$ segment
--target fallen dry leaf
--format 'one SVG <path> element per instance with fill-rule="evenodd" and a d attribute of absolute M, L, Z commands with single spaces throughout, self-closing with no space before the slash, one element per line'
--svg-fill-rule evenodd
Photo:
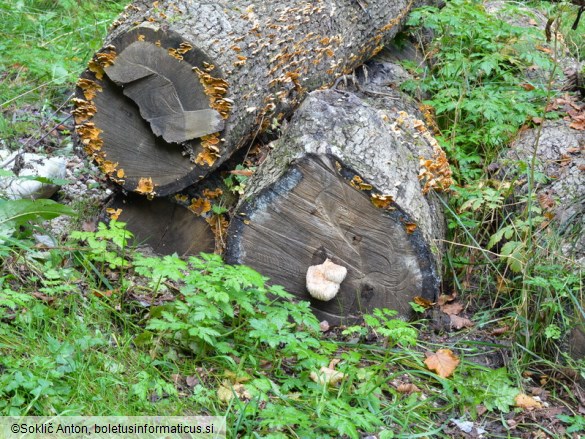
<path fill-rule="evenodd" d="M 442 306 L 449 302 L 453 301 L 457 297 L 457 293 L 455 292 L 450 295 L 445 294 L 441 294 L 437 300 L 437 304 L 440 306 Z"/>
<path fill-rule="evenodd" d="M 532 120 L 533 123 L 537 125 L 539 125 L 543 123 L 543 118 L 539 117 L 533 117 Z"/>
<path fill-rule="evenodd" d="M 519 85 L 523 88 L 523 89 L 527 91 L 531 91 L 535 89 L 535 87 L 531 84 L 527 83 L 523 83 Z"/>
<path fill-rule="evenodd" d="M 34 291 L 32 294 L 32 296 L 46 303 L 51 304 L 55 301 L 55 297 L 49 296 L 40 292 Z"/>
<path fill-rule="evenodd" d="M 585 117 L 582 117 L 584 118 L 574 120 L 569 126 L 571 128 L 578 130 L 585 130 Z"/>
<path fill-rule="evenodd" d="M 323 366 L 318 372 L 311 372 L 310 377 L 313 381 L 321 385 L 328 385 L 332 386 L 340 382 L 345 378 L 345 374 L 335 370 L 331 367 L 327 367 Z"/>
<path fill-rule="evenodd" d="M 515 404 L 517 407 L 529 410 L 535 409 L 542 408 L 542 404 L 538 401 L 532 397 L 525 394 L 520 394 L 515 397 Z"/>
<path fill-rule="evenodd" d="M 234 393 L 240 400 L 249 400 L 252 398 L 251 395 L 243 384 L 236 383 L 232 385 L 228 380 L 224 380 L 220 386 L 217 391 L 217 395 L 219 400 L 227 404 L 234 396 Z"/>
<path fill-rule="evenodd" d="M 441 349 L 434 353 L 428 355 L 424 362 L 428 369 L 436 372 L 440 377 L 445 378 L 449 377 L 454 371 L 456 369 L 460 362 L 459 358 L 449 349 Z"/>
<path fill-rule="evenodd" d="M 464 308 L 462 304 L 458 302 L 451 302 L 453 303 L 448 303 L 440 307 L 441 311 L 449 315 L 456 315 L 460 313 L 463 309 Z"/>
<path fill-rule="evenodd" d="M 407 394 L 411 394 L 417 392 L 421 392 L 421 389 L 419 388 L 415 385 L 411 383 L 405 384 L 407 383 L 404 383 L 397 386 L 396 389 L 399 393 Z"/>
<path fill-rule="evenodd" d="M 470 320 L 466 318 L 460 317 L 456 315 L 450 315 L 450 321 L 451 327 L 457 330 L 459 330 L 463 328 L 469 328 L 474 326 L 474 323 Z"/>
<path fill-rule="evenodd" d="M 510 329 L 507 325 L 502 327 L 494 329 L 490 334 L 490 335 L 495 336 L 501 335 L 507 332 Z"/>

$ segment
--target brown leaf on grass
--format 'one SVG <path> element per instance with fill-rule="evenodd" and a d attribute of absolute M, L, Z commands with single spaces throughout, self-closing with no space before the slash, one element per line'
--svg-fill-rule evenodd
<path fill-rule="evenodd" d="M 112 296 L 113 295 L 113 291 L 112 290 L 108 290 L 104 291 L 94 290 L 93 293 L 95 297 L 102 298 L 106 297 L 108 298 Z"/>
<path fill-rule="evenodd" d="M 445 378 L 449 377 L 454 371 L 456 369 L 460 362 L 459 358 L 449 349 L 441 349 L 436 352 L 428 355 L 424 362 L 428 369 L 437 373 L 440 377 Z"/>
<path fill-rule="evenodd" d="M 576 119 L 568 126 L 576 130 L 585 130 L 585 116 Z"/>
<path fill-rule="evenodd" d="M 523 88 L 523 89 L 527 91 L 531 91 L 535 89 L 535 87 L 531 84 L 527 83 L 523 83 L 519 85 Z"/>
<path fill-rule="evenodd" d="M 515 399 L 515 405 L 520 408 L 530 410 L 542 408 L 542 404 L 538 401 L 532 397 L 525 394 L 518 394 Z"/>
<path fill-rule="evenodd" d="M 449 315 L 456 315 L 460 313 L 463 309 L 464 308 L 462 304 L 458 302 L 451 302 L 453 303 L 448 303 L 444 305 L 440 306 L 441 311 Z"/>
<path fill-rule="evenodd" d="M 217 395 L 219 400 L 224 403 L 228 403 L 235 395 L 238 399 L 243 400 L 251 400 L 252 396 L 246 388 L 245 385 L 237 383 L 235 384 L 230 383 L 228 380 L 224 380 L 220 386 L 217 391 Z"/>
<path fill-rule="evenodd" d="M 474 323 L 470 320 L 469 319 L 460 317 L 456 315 L 450 315 L 450 321 L 451 327 L 457 330 L 459 330 L 463 328 L 469 328 L 474 326 Z"/>
<path fill-rule="evenodd" d="M 193 376 L 187 376 L 186 379 L 186 383 L 188 387 L 192 388 L 199 384 L 200 382 L 199 378 L 195 375 L 191 375 Z"/>
<path fill-rule="evenodd" d="M 40 292 L 34 291 L 36 292 L 32 292 L 32 296 L 48 304 L 52 304 L 55 300 L 55 297 L 49 296 Z"/>
<path fill-rule="evenodd" d="M 233 170 L 229 171 L 230 174 L 235 175 L 244 176 L 249 177 L 253 175 L 255 171 L 250 169 L 244 169 L 240 170 Z"/>
<path fill-rule="evenodd" d="M 533 123 L 537 125 L 541 125 L 543 122 L 543 118 L 539 117 L 533 117 L 532 120 Z"/>
<path fill-rule="evenodd" d="M 81 227 L 84 232 L 94 232 L 97 230 L 97 226 L 95 221 L 84 221 Z M 108 209 L 105 210 L 108 211 Z"/>
<path fill-rule="evenodd" d="M 441 294 L 438 299 L 437 302 L 437 303 L 440 307 L 452 301 L 457 297 L 457 293 L 455 292 L 453 292 L 453 293 L 449 295 L 445 294 Z"/>
<path fill-rule="evenodd" d="M 494 336 L 498 336 L 503 334 L 507 332 L 510 328 L 506 325 L 507 326 L 500 327 L 493 330 L 490 334 L 490 335 Z"/>
<path fill-rule="evenodd" d="M 319 372 L 311 372 L 310 377 L 313 381 L 319 384 L 332 386 L 337 384 L 343 380 L 346 375 L 334 369 L 340 361 L 339 359 L 332 359 L 328 367 L 324 366 L 320 368 Z"/>
<path fill-rule="evenodd" d="M 404 384 L 399 384 L 396 388 L 396 390 L 400 393 L 407 394 L 409 395 L 416 392 L 421 392 L 421 389 L 419 388 L 415 385 L 411 383 L 402 383 Z"/>

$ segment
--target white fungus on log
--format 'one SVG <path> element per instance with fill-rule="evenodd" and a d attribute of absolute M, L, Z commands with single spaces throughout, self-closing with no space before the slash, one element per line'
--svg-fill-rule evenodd
<path fill-rule="evenodd" d="M 340 286 L 347 274 L 347 269 L 344 267 L 336 264 L 327 258 L 322 264 L 318 265 L 310 266 L 307 271 L 306 280 L 307 289 L 312 297 L 319 300 L 328 301 L 334 298 L 338 292 Z"/>

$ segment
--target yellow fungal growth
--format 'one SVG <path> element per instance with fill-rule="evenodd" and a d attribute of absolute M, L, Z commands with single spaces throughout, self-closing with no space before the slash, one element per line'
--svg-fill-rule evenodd
<path fill-rule="evenodd" d="M 433 159 L 425 159 L 421 157 L 420 162 L 419 180 L 424 181 L 423 194 L 427 194 L 431 189 L 440 192 L 448 191 L 453 182 L 452 177 L 452 172 L 444 151 L 438 146 L 434 151 Z"/>
<path fill-rule="evenodd" d="M 224 97 L 228 90 L 229 84 L 223 79 L 214 77 L 208 72 L 203 71 L 197 67 L 193 68 L 199 78 L 200 82 L 204 88 L 204 92 L 209 98 L 211 108 L 219 112 L 223 119 L 228 119 L 232 106 L 232 102 L 224 98 Z"/>
<path fill-rule="evenodd" d="M 406 233 L 409 234 L 411 234 L 416 230 L 417 226 L 415 223 L 407 222 L 404 223 Z"/>
<path fill-rule="evenodd" d="M 112 208 L 107 208 L 106 211 L 110 218 L 110 219 L 114 220 L 118 220 L 119 217 L 123 210 L 120 208 L 116 209 Z"/>
<path fill-rule="evenodd" d="M 356 189 L 361 190 L 370 190 L 372 189 L 372 185 L 365 183 L 361 177 L 357 175 L 355 175 L 350 182 L 350 185 Z"/>
<path fill-rule="evenodd" d="M 137 40 L 143 42 L 145 41 L 145 35 L 141 34 L 139 34 Z"/>
<path fill-rule="evenodd" d="M 174 197 L 177 202 L 182 204 L 188 202 L 188 196 L 184 194 L 176 194 Z"/>
<path fill-rule="evenodd" d="M 71 100 L 74 103 L 75 109 L 71 111 L 77 125 L 81 123 L 90 119 L 95 115 L 97 109 L 93 102 L 75 98 Z"/>
<path fill-rule="evenodd" d="M 106 160 L 105 160 L 100 163 L 100 168 L 104 173 L 109 175 L 114 173 L 115 172 L 118 165 L 117 161 L 116 163 Z"/>
<path fill-rule="evenodd" d="M 195 161 L 196 164 L 203 166 L 203 165 L 212 166 L 215 162 L 218 157 L 220 157 L 219 150 L 219 146 L 220 141 L 219 137 L 219 133 L 215 133 L 201 137 L 201 144 L 203 151 L 199 153 Z"/>
<path fill-rule="evenodd" d="M 115 50 L 113 46 L 108 46 L 106 49 L 107 51 L 96 53 L 88 65 L 88 69 L 95 74 L 96 78 L 99 80 L 103 79 L 104 72 L 104 68 L 106 68 L 114 63 L 116 56 Z"/>
<path fill-rule="evenodd" d="M 202 216 L 203 215 L 211 210 L 211 205 L 210 201 L 206 198 L 197 198 L 192 200 L 191 204 L 188 207 L 188 209 L 198 216 Z"/>
<path fill-rule="evenodd" d="M 221 188 L 217 188 L 214 190 L 208 189 L 204 189 L 203 194 L 206 197 L 210 199 L 215 199 L 222 195 L 223 193 L 222 189 Z"/>
<path fill-rule="evenodd" d="M 371 198 L 371 201 L 374 206 L 378 208 L 384 209 L 388 209 L 393 201 L 394 201 L 392 196 L 390 195 L 373 194 Z"/>
<path fill-rule="evenodd" d="M 75 129 L 78 135 L 86 153 L 91 156 L 95 155 L 96 153 L 100 151 L 103 145 L 103 141 L 100 137 L 102 130 L 96 127 L 94 123 L 90 122 L 80 125 L 76 125 Z"/>
<path fill-rule="evenodd" d="M 116 170 L 116 177 L 119 179 L 123 179 L 125 175 L 125 171 L 121 168 Z"/>
<path fill-rule="evenodd" d="M 177 51 L 178 53 L 182 55 L 188 52 L 193 49 L 193 46 L 189 43 L 185 42 L 181 42 Z"/>
<path fill-rule="evenodd" d="M 77 85 L 83 92 L 85 98 L 90 101 L 96 96 L 97 92 L 101 92 L 103 90 L 101 86 L 95 82 L 89 79 L 80 78 L 77 83 Z"/>
<path fill-rule="evenodd" d="M 167 50 L 169 55 L 175 58 L 180 61 L 181 61 L 184 59 L 182 55 L 179 53 L 177 49 L 173 48 L 168 48 Z"/>
<path fill-rule="evenodd" d="M 113 65 L 116 57 L 116 52 L 112 49 L 110 49 L 109 52 L 101 52 L 96 54 L 95 57 L 97 61 L 103 68 L 107 68 L 108 66 Z"/>
<path fill-rule="evenodd" d="M 154 192 L 154 185 L 151 177 L 145 178 L 147 177 L 142 177 L 139 181 L 135 192 L 147 195 L 155 193 Z"/>

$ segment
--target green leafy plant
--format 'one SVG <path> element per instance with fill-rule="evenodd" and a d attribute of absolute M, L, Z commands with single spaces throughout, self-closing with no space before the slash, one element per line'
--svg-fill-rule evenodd
<path fill-rule="evenodd" d="M 571 416 L 567 415 L 557 415 L 557 418 L 563 422 L 568 425 L 567 433 L 582 433 L 585 429 L 585 417 L 580 415 Z"/>
<path fill-rule="evenodd" d="M 525 29 L 512 26 L 485 11 L 483 6 L 472 0 L 453 0 L 448 2 L 444 8 L 426 7 L 415 10 L 410 16 L 408 25 L 422 25 L 436 32 L 437 37 L 432 43 L 430 60 L 431 68 L 419 83 L 408 82 L 403 86 L 411 91 L 418 87 L 433 97 L 424 103 L 432 106 L 435 110 L 442 133 L 438 139 L 447 152 L 462 182 L 470 182 L 481 176 L 483 163 L 494 158 L 495 152 L 507 142 L 528 119 L 540 115 L 547 95 L 545 86 L 541 84 L 532 84 L 522 87 L 522 71 L 532 65 L 547 69 L 552 65 L 549 58 L 536 50 L 526 51 L 519 41 L 530 40 L 530 33 Z"/>
<path fill-rule="evenodd" d="M 125 229 L 125 224 L 117 221 L 111 221 L 109 225 L 99 223 L 97 232 L 89 232 L 73 231 L 70 235 L 71 239 L 86 242 L 88 246 L 89 251 L 83 253 L 84 257 L 91 262 L 96 262 L 103 266 L 107 266 L 111 269 L 115 269 L 119 267 L 124 267 L 128 265 L 128 261 L 124 251 L 127 247 L 128 241 L 132 237 L 132 233 Z"/>
<path fill-rule="evenodd" d="M 358 334 L 363 336 L 370 331 L 381 336 L 386 338 L 391 346 L 399 345 L 407 347 L 408 346 L 415 346 L 418 335 L 418 331 L 408 322 L 400 318 L 396 318 L 398 311 L 385 309 L 374 309 L 372 314 L 365 314 L 364 317 L 365 326 L 353 326 L 349 327 L 343 331 L 344 335 Z"/>
<path fill-rule="evenodd" d="M 8 200 L 0 199 L 0 239 L 4 239 L 9 238 L 19 232 L 25 233 L 30 232 L 33 226 L 43 221 L 52 219 L 62 215 L 68 215 L 72 216 L 76 213 L 67 206 L 62 205 L 52 200 L 45 199 L 37 200 L 28 200 L 24 199 L 18 200 Z"/>
<path fill-rule="evenodd" d="M 317 347 L 319 344 L 312 334 L 318 329 L 318 322 L 308 308 L 308 303 L 290 302 L 293 296 L 277 286 L 265 287 L 263 277 L 246 266 L 226 266 L 218 255 L 202 255 L 201 258 L 190 257 L 186 265 L 177 258 L 167 259 L 170 263 L 151 274 L 158 281 L 160 277 L 172 275 L 174 279 L 181 282 L 181 298 L 171 303 L 152 309 L 146 328 L 159 333 L 200 355 L 216 352 L 223 354 L 243 355 L 246 351 L 262 344 L 268 349 L 279 349 L 288 353 L 307 351 L 307 347 Z M 143 267 L 145 259 L 140 256 L 139 262 Z M 239 338 L 243 334 L 247 334 L 244 339 Z"/>

